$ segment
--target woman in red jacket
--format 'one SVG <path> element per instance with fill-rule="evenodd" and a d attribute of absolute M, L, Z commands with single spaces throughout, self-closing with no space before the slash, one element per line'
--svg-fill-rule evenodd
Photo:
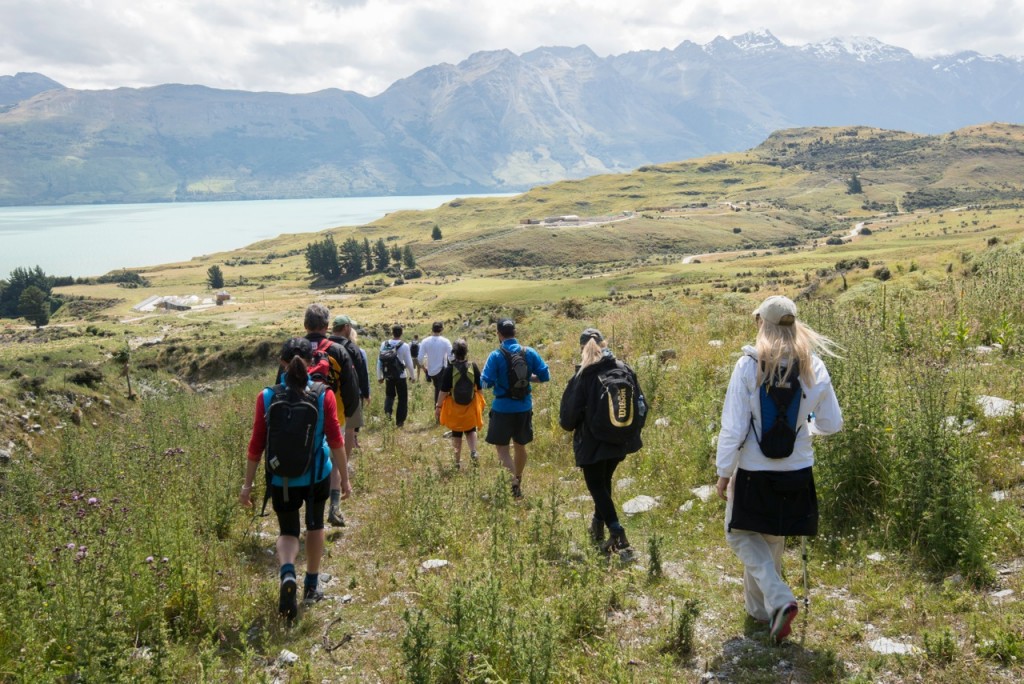
<path fill-rule="evenodd" d="M 240 503 L 247 508 L 252 508 L 251 490 L 257 468 L 268 442 L 267 411 L 275 397 L 275 390 L 283 389 L 294 395 L 314 389 L 318 406 L 317 428 L 312 442 L 316 445 L 311 467 L 301 476 L 284 479 L 275 474 L 268 483 L 268 494 L 278 519 L 280 532 L 277 542 L 280 572 L 279 612 L 290 622 L 297 614 L 297 588 L 295 564 L 299 549 L 300 522 L 299 510 L 306 501 L 306 548 L 307 562 L 303 598 L 304 604 L 309 606 L 325 597 L 318 587 L 318 575 L 324 547 L 324 509 L 329 496 L 330 475 L 334 467 L 341 473 L 342 499 L 351 495 L 342 430 L 338 420 L 334 393 L 312 383 L 307 376 L 307 367 L 313 356 L 313 346 L 306 338 L 292 338 L 286 342 L 281 351 L 281 365 L 285 372 L 284 387 L 268 388 L 260 393 L 257 399 L 253 429 L 249 444 L 244 484 L 240 493 Z"/>

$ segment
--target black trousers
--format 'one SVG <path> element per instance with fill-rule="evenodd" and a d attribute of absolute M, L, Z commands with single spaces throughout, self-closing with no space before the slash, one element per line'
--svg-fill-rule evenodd
<path fill-rule="evenodd" d="M 441 390 L 442 380 L 446 370 L 443 368 L 437 374 L 429 377 L 434 389 L 434 405 L 436 405 Z"/>
<path fill-rule="evenodd" d="M 404 423 L 408 414 L 408 381 L 405 377 L 392 380 L 388 379 L 385 380 L 385 393 L 384 412 L 390 418 L 394 408 L 395 414 L 395 422 L 396 426 L 401 427 Z M 397 397 L 397 407 L 393 406 Z"/>
<path fill-rule="evenodd" d="M 581 467 L 587 487 L 594 502 L 595 508 L 595 518 L 602 521 L 609 526 L 618 522 L 617 512 L 612 499 L 612 481 L 616 468 L 623 460 L 604 460 Z"/>

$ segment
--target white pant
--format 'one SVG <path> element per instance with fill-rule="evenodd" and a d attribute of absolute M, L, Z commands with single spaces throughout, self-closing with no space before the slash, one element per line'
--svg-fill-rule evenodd
<path fill-rule="evenodd" d="M 769 621 L 778 609 L 795 600 L 795 596 L 789 586 L 781 578 L 782 560 L 786 537 L 736 529 L 729 531 L 728 527 L 732 512 L 734 493 L 733 489 L 735 478 L 731 478 L 729 485 L 725 519 L 726 541 L 744 564 L 744 597 L 746 612 L 757 620 Z"/>

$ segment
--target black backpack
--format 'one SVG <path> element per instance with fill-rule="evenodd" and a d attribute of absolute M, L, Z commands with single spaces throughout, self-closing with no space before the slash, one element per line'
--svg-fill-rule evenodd
<path fill-rule="evenodd" d="M 760 438 L 751 416 L 751 426 L 761 451 L 767 458 L 776 459 L 786 458 L 792 454 L 797 434 L 799 430 L 797 426 L 800 403 L 803 393 L 799 377 L 800 367 L 795 359 L 791 364 L 789 375 L 783 380 L 785 369 L 780 368 L 775 376 L 770 378 L 766 377 L 758 389 L 761 414 L 761 431 Z M 764 366 L 762 361 L 761 368 L 763 374 Z"/>
<path fill-rule="evenodd" d="M 451 393 L 454 403 L 461 405 L 468 405 L 473 401 L 476 382 L 476 377 L 474 368 L 466 361 L 452 361 L 452 389 Z"/>
<path fill-rule="evenodd" d="M 381 366 L 383 377 L 389 380 L 396 380 L 400 378 L 405 369 L 405 365 L 399 356 L 398 352 L 403 343 L 399 342 L 398 346 L 392 346 L 386 343 L 379 354 L 379 358 Z"/>
<path fill-rule="evenodd" d="M 317 436 L 322 423 L 322 397 L 327 388 L 323 383 L 315 382 L 300 392 L 280 384 L 272 388 L 272 397 L 265 409 L 265 417 L 267 432 L 265 463 L 268 491 L 271 478 L 275 475 L 283 479 L 284 500 L 288 501 L 288 481 L 299 477 L 310 471 L 314 464 L 319 462 L 318 451 L 322 445 L 322 438 L 318 441 Z"/>
<path fill-rule="evenodd" d="M 508 387 L 505 397 L 520 400 L 525 399 L 528 394 L 531 374 L 526 359 L 525 348 L 521 347 L 517 352 L 511 352 L 503 347 L 498 347 L 506 360 Z"/>
<path fill-rule="evenodd" d="M 633 372 L 625 363 L 616 360 L 615 366 L 601 372 L 596 376 L 599 382 L 597 394 L 590 395 L 586 409 L 587 425 L 591 433 L 600 441 L 618 445 L 628 444 L 638 435 L 645 425 L 647 413 L 647 404 Z"/>

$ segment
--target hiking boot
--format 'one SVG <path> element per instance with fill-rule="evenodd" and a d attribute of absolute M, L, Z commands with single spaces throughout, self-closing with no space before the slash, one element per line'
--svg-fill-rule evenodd
<path fill-rule="evenodd" d="M 470 451 L 470 457 L 472 465 L 475 467 L 479 465 L 479 459 L 477 451 Z"/>
<path fill-rule="evenodd" d="M 791 625 L 798 612 L 798 606 L 796 602 L 789 602 L 777 611 L 773 617 L 769 634 L 770 640 L 776 643 L 781 643 L 791 632 Z"/>
<path fill-rule="evenodd" d="M 511 491 L 513 499 L 522 499 L 523 495 L 520 482 L 516 480 L 511 486 Z"/>
<path fill-rule="evenodd" d="M 345 527 L 346 523 L 343 515 L 338 507 L 332 505 L 329 509 L 327 519 L 334 527 Z"/>
<path fill-rule="evenodd" d="M 592 543 L 596 546 L 600 547 L 605 542 L 605 525 L 603 521 L 593 516 L 589 529 L 589 532 Z"/>
<path fill-rule="evenodd" d="M 296 600 L 297 588 L 296 578 L 292 575 L 287 575 L 281 580 L 279 596 L 279 612 L 286 620 L 290 621 L 294 620 L 297 614 L 297 604 Z"/>
<path fill-rule="evenodd" d="M 623 529 L 617 530 L 610 530 L 610 535 L 607 540 L 602 543 L 600 548 L 602 553 L 606 555 L 610 555 L 614 553 L 618 554 L 621 560 L 625 562 L 629 562 L 635 560 L 636 556 Z"/>
<path fill-rule="evenodd" d="M 462 467 L 461 461 L 455 459 L 454 464 L 454 469 L 457 471 L 461 471 Z"/>
<path fill-rule="evenodd" d="M 303 603 L 304 607 L 308 607 L 322 601 L 326 598 L 322 591 L 317 588 L 312 589 L 306 588 L 303 595 Z"/>

